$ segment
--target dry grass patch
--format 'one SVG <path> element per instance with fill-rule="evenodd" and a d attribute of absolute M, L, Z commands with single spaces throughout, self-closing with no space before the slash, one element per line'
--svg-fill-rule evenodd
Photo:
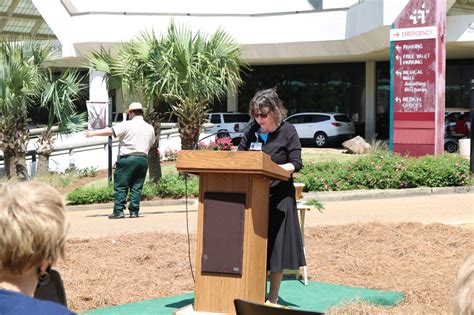
<path fill-rule="evenodd" d="M 307 228 L 305 237 L 308 267 L 310 280 L 337 284 L 393 291 L 403 291 L 407 299 L 394 308 L 377 307 L 362 303 L 356 303 L 330 311 L 334 313 L 400 313 L 413 314 L 418 313 L 443 314 L 449 311 L 450 291 L 463 256 L 474 249 L 474 230 L 439 224 L 424 225 L 416 223 L 388 224 L 371 223 Z M 96 308 L 191 292 L 194 286 L 190 273 L 187 255 L 187 237 L 182 234 L 143 233 L 126 235 L 119 237 L 84 240 L 69 240 L 67 247 L 67 257 L 57 265 L 64 279 L 70 307 L 77 312 Z M 195 247 L 195 235 L 192 235 L 192 256 L 194 265 Z"/>

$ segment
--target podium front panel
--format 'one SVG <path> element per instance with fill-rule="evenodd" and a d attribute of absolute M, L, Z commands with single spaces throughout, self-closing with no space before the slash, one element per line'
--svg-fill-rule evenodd
<path fill-rule="evenodd" d="M 206 192 L 204 195 L 203 250 L 201 258 L 202 260 L 202 272 L 224 273 L 242 275 L 243 242 L 245 207 L 245 193 L 239 193 Z"/>
<path fill-rule="evenodd" d="M 194 311 L 236 314 L 233 299 L 238 298 L 260 303 L 264 302 L 265 296 L 266 274 L 266 255 L 268 224 L 268 207 L 269 181 L 268 177 L 253 174 L 219 173 L 200 173 L 200 187 L 198 213 L 196 262 L 196 277 Z M 221 272 L 205 272 L 207 267 L 203 266 L 202 256 L 204 252 L 205 233 L 207 233 L 205 224 L 206 200 L 208 193 L 225 193 L 245 195 L 244 209 L 243 230 L 242 265 L 241 274 Z"/>

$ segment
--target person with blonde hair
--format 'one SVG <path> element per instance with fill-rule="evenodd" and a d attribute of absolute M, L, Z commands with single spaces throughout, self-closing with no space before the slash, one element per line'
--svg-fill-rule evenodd
<path fill-rule="evenodd" d="M 47 283 L 49 268 L 63 255 L 66 240 L 67 224 L 65 208 L 61 195 L 53 188 L 47 184 L 33 181 L 27 182 L 9 183 L 0 188 L 0 314 L 4 315 L 13 314 L 17 315 L 28 314 L 74 314 L 65 307 L 57 303 L 39 300 L 33 298 L 36 288 Z"/>
<path fill-rule="evenodd" d="M 461 315 L 474 315 L 474 250 L 465 257 L 461 266 L 458 273 L 454 288 L 454 300 L 453 298 L 454 309 L 453 313 Z"/>

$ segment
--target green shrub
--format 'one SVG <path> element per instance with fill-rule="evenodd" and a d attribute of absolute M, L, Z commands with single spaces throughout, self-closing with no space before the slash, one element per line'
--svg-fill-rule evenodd
<path fill-rule="evenodd" d="M 415 159 L 410 159 L 408 168 L 401 178 L 409 183 L 411 187 L 422 187 L 420 186 L 431 187 L 460 186 L 468 184 L 470 177 L 469 165 L 468 161 L 459 157 L 459 155 L 451 154 L 445 154 L 438 156 L 426 156 Z"/>
<path fill-rule="evenodd" d="M 158 184 L 154 184 L 150 182 L 146 182 L 143 188 L 142 195 L 142 199 L 152 199 L 157 197 L 166 198 L 180 198 L 184 197 L 186 192 L 184 176 L 178 175 L 164 175 Z M 78 188 L 67 195 L 68 204 L 74 205 L 100 203 L 109 202 L 114 200 L 114 195 L 113 186 L 103 185 L 92 185 Z M 198 195 L 198 178 L 194 177 L 188 177 L 187 190 L 188 196 L 193 197 Z"/>
<path fill-rule="evenodd" d="M 47 176 L 37 177 L 34 178 L 37 180 L 42 181 L 48 183 L 52 186 L 56 188 L 62 188 L 66 187 L 70 185 L 80 177 L 77 174 L 73 173 L 68 173 L 62 174 L 54 172 L 50 172 Z"/>
<path fill-rule="evenodd" d="M 384 151 L 377 151 L 372 154 L 353 160 L 342 162 L 336 162 L 332 161 L 320 163 L 311 163 L 304 166 L 300 173 L 296 175 L 297 181 L 305 184 L 305 191 L 336 191 L 360 189 L 391 189 L 421 187 L 460 186 L 469 184 L 470 180 L 468 160 L 462 159 L 459 155 L 451 154 L 446 154 L 438 156 L 404 157 Z"/>
<path fill-rule="evenodd" d="M 96 177 L 97 173 L 97 168 L 92 166 L 91 167 L 87 167 L 82 169 L 78 169 L 77 172 L 79 176 L 84 177 Z"/>
<path fill-rule="evenodd" d="M 92 166 L 80 169 L 74 166 L 66 168 L 63 174 L 75 174 L 79 176 L 80 177 L 95 177 L 97 174 L 97 168 Z"/>
<path fill-rule="evenodd" d="M 67 197 L 68 204 L 75 205 L 84 204 L 88 204 L 101 203 L 113 201 L 114 197 L 113 185 L 95 185 L 93 186 L 86 186 L 78 188 L 69 193 Z"/>
<path fill-rule="evenodd" d="M 300 173 L 296 174 L 297 181 L 305 184 L 305 191 L 336 191 L 360 189 L 391 189 L 421 187 L 436 187 L 469 185 L 473 181 L 470 174 L 468 161 L 455 154 L 448 154 L 437 156 L 427 156 L 415 158 L 404 157 L 384 151 L 378 151 L 373 154 L 342 162 L 328 161 L 321 163 L 310 163 L 304 166 Z M 145 183 L 142 194 L 142 199 L 165 198 L 181 198 L 185 196 L 185 176 L 178 174 L 164 174 L 159 183 L 155 184 L 149 182 Z M 87 204 L 108 202 L 113 201 L 113 188 L 106 185 L 96 185 L 78 188 L 67 195 L 68 204 Z M 198 195 L 198 188 L 199 182 L 197 176 L 188 176 L 187 185 L 187 195 L 193 197 Z"/>
<path fill-rule="evenodd" d="M 180 198 L 185 197 L 186 189 L 185 184 L 185 180 L 184 176 L 180 175 L 163 175 L 158 184 L 154 184 L 150 182 L 145 183 L 144 188 L 142 194 L 142 199 L 152 199 L 156 197 L 167 198 Z M 194 197 L 198 195 L 198 182 L 197 177 L 188 177 L 187 182 L 187 190 L 188 196 Z"/>

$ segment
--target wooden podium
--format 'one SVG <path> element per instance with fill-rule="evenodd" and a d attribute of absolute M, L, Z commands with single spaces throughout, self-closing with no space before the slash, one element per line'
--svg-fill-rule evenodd
<path fill-rule="evenodd" d="M 264 303 L 266 280 L 266 261 L 268 222 L 269 179 L 287 180 L 291 174 L 272 162 L 268 155 L 262 152 L 238 151 L 205 151 L 201 150 L 187 151 L 182 150 L 178 154 L 176 166 L 178 171 L 200 174 L 197 235 L 195 299 L 193 312 L 235 314 L 233 300 L 237 298 L 260 303 Z"/>

